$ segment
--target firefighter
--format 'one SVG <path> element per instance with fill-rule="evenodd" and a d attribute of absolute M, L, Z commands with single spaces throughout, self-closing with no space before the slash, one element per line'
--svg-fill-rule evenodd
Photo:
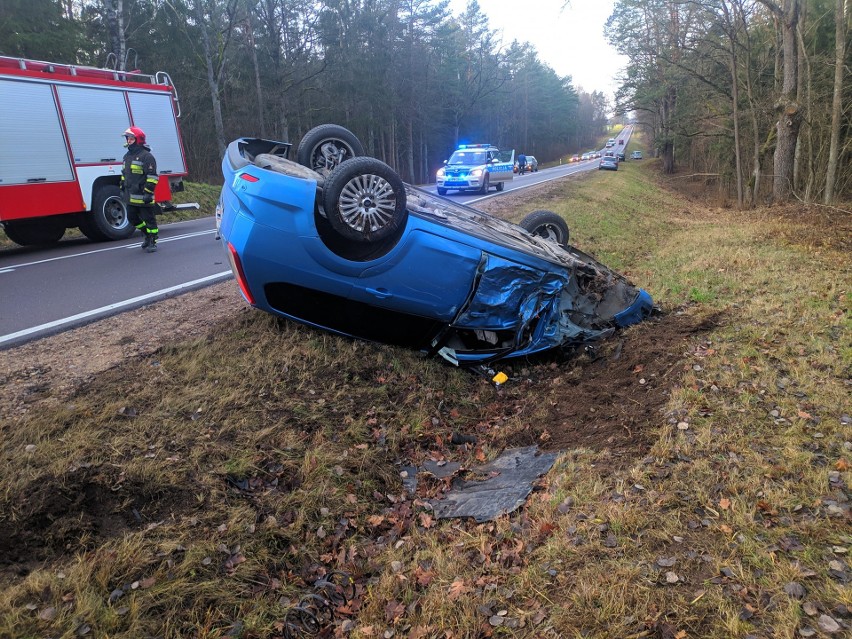
<path fill-rule="evenodd" d="M 158 177 L 155 159 L 146 143 L 145 133 L 142 129 L 132 126 L 124 131 L 126 153 L 124 157 L 120 186 L 127 209 L 130 222 L 144 234 L 142 249 L 150 253 L 157 251 L 158 228 L 155 215 L 156 211 L 156 204 L 154 200 L 154 192 L 158 182 Z"/>

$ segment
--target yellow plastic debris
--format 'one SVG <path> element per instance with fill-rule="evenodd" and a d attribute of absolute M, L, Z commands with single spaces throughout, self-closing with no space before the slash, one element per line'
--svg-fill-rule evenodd
<path fill-rule="evenodd" d="M 508 376 L 503 372 L 499 372 L 491 379 L 496 385 L 500 385 L 504 383 L 508 380 Z"/>

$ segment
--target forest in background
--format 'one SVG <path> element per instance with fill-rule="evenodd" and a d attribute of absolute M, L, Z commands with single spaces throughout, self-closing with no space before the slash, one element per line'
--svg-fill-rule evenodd
<path fill-rule="evenodd" d="M 363 141 L 367 152 L 394 167 L 407 182 L 434 182 L 434 173 L 459 142 L 486 142 L 549 160 L 574 149 L 591 146 L 606 130 L 608 105 L 602 92 L 585 93 L 541 61 L 531 43 L 503 44 L 474 1 L 460 17 L 451 15 L 444 0 L 0 0 L 0 54 L 56 62 L 103 66 L 107 63 L 148 73 L 167 71 L 178 88 L 182 112 L 181 126 L 193 180 L 220 181 L 219 163 L 226 144 L 239 136 L 258 136 L 296 143 L 314 125 L 331 122 L 347 126 Z"/>
<path fill-rule="evenodd" d="M 849 123 L 850 88 L 845 81 L 848 67 L 849 0 L 618 0 L 606 28 L 611 45 L 631 58 L 616 99 L 621 110 L 632 110 L 650 133 L 666 174 L 680 170 L 706 178 L 707 183 L 734 197 L 741 207 L 797 199 L 807 202 L 827 202 L 849 197 L 852 180 L 849 164 L 851 140 Z"/>
<path fill-rule="evenodd" d="M 504 43 L 473 0 L 461 15 L 451 15 L 446 0 L 0 0 L 0 54 L 68 63 L 168 72 L 180 92 L 183 135 L 193 179 L 217 182 L 224 145 L 238 136 L 262 136 L 295 143 L 316 124 L 331 122 L 347 125 L 364 142 L 367 152 L 393 166 L 407 182 L 426 183 L 458 143 L 485 142 L 535 155 L 544 162 L 591 147 L 606 131 L 608 115 L 614 111 L 617 119 L 636 118 L 667 174 L 693 175 L 745 207 L 773 201 L 831 202 L 849 196 L 852 185 L 848 73 L 849 0 L 617 0 L 605 32 L 612 45 L 629 58 L 614 105 L 600 92 L 585 93 L 538 58 L 533 33 L 529 42 Z M 566 43 L 565 56 L 594 55 Z"/>

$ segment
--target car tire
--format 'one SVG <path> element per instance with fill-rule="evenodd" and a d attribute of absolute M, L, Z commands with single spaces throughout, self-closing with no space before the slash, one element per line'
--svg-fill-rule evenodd
<path fill-rule="evenodd" d="M 446 195 L 448 191 L 448 189 L 439 187 L 437 189 L 437 193 L 442 196 Z"/>
<path fill-rule="evenodd" d="M 297 149 L 296 158 L 298 163 L 326 176 L 344 161 L 360 156 L 365 154 L 363 146 L 356 136 L 350 131 L 342 126 L 331 124 L 324 124 L 309 130 L 302 138 Z"/>
<path fill-rule="evenodd" d="M 83 214 L 79 228 L 88 239 L 95 241 L 122 240 L 131 236 L 136 229 L 130 223 L 127 210 L 127 206 L 118 187 L 114 185 L 107 185 L 98 189 L 94 195 L 92 210 Z"/>
<path fill-rule="evenodd" d="M 66 227 L 55 222 L 47 221 L 30 221 L 5 222 L 3 226 L 6 236 L 15 243 L 21 246 L 46 245 L 57 243 L 64 235 Z"/>
<path fill-rule="evenodd" d="M 480 194 L 486 194 L 490 187 L 490 178 L 487 172 L 483 179 L 483 183 L 479 191 Z"/>
<path fill-rule="evenodd" d="M 551 241 L 563 248 L 567 248 L 569 244 L 570 233 L 568 225 L 562 217 L 553 212 L 544 210 L 533 211 L 520 222 L 519 226 L 531 234 Z"/>
<path fill-rule="evenodd" d="M 405 187 L 401 179 L 391 167 L 376 159 L 368 157 L 358 157 L 342 163 L 329 174 L 323 189 L 323 204 L 326 216 L 334 231 L 345 239 L 361 243 L 379 242 L 394 235 L 406 223 L 408 215 Z"/>
<path fill-rule="evenodd" d="M 498 182 L 496 186 L 496 190 L 501 193 L 504 189 L 505 183 L 503 182 Z"/>

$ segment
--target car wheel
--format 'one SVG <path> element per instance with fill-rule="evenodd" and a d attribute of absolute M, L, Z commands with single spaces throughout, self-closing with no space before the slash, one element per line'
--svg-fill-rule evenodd
<path fill-rule="evenodd" d="M 341 236 L 352 241 L 364 243 L 380 241 L 391 236 L 404 225 L 408 216 L 404 183 L 393 169 L 377 159 L 366 157 L 358 157 L 345 162 L 331 172 L 323 188 L 323 204 L 326 215 L 333 229 Z"/>
<path fill-rule="evenodd" d="M 5 222 L 3 226 L 6 236 L 15 243 L 22 246 L 55 244 L 63 237 L 66 227 L 55 222 L 47 221 L 19 221 L 17 222 Z"/>
<path fill-rule="evenodd" d="M 296 155 L 297 162 L 326 176 L 336 167 L 345 161 L 355 157 L 364 155 L 364 149 L 362 144 L 352 132 L 342 126 L 331 124 L 324 124 L 316 127 L 308 131 L 303 137 L 299 144 Z"/>
<path fill-rule="evenodd" d="M 488 173 L 484 176 L 482 185 L 479 191 L 480 194 L 486 194 L 488 191 L 490 187 L 490 179 Z"/>
<path fill-rule="evenodd" d="M 519 225 L 530 234 L 544 238 L 555 243 L 563 248 L 567 248 L 569 241 L 569 227 L 562 217 L 550 211 L 540 210 L 531 213 L 524 218 Z"/>
<path fill-rule="evenodd" d="M 438 187 L 437 189 L 437 193 L 442 196 L 446 195 L 448 190 L 445 188 Z"/>
<path fill-rule="evenodd" d="M 126 204 L 118 187 L 114 185 L 108 185 L 100 188 L 95 194 L 91 212 L 84 213 L 79 228 L 88 239 L 95 241 L 118 240 L 125 239 L 131 236 L 136 229 L 129 222 Z"/>
<path fill-rule="evenodd" d="M 505 182 L 498 182 L 496 186 L 496 190 L 501 193 L 504 189 Z"/>

